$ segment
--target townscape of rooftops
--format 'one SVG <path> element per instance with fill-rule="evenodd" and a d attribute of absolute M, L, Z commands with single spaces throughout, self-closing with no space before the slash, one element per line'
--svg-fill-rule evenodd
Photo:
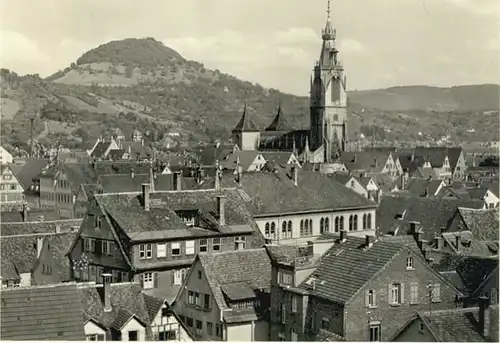
<path fill-rule="evenodd" d="M 17 158 L 1 147 L 1 227 L 1 339 L 9 340 L 226 341 L 437 341 L 469 342 L 498 341 L 498 290 L 499 208 L 498 157 L 465 151 L 462 147 L 367 147 L 358 151 L 347 143 L 346 77 L 336 44 L 336 33 L 328 16 L 322 35 L 321 56 L 312 69 L 310 101 L 310 129 L 295 131 L 280 108 L 267 128 L 258 128 L 245 108 L 232 133 L 232 144 L 214 144 L 189 153 L 170 155 L 160 154 L 145 143 L 139 128 L 131 137 L 101 137 L 86 151 L 75 151 L 62 147 L 34 151 Z"/>

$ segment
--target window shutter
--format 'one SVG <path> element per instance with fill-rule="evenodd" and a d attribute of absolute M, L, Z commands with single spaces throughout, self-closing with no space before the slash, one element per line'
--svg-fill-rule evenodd
<path fill-rule="evenodd" d="M 93 240 L 94 244 L 93 243 L 94 247 L 95 254 L 102 254 L 102 241 L 99 241 Z"/>
<path fill-rule="evenodd" d="M 388 298 L 388 303 L 391 304 L 393 303 L 391 289 L 391 284 L 389 284 L 388 287 L 388 295 L 387 300 Z"/>
<path fill-rule="evenodd" d="M 113 242 L 109 242 L 108 253 L 110 256 L 114 256 L 115 247 L 115 243 Z"/>
<path fill-rule="evenodd" d="M 154 273 L 154 288 L 158 288 L 158 272 L 154 272 L 153 275 Z"/>
<path fill-rule="evenodd" d="M 369 307 L 369 290 L 366 290 L 365 293 L 365 306 L 368 307 Z"/>
<path fill-rule="evenodd" d="M 404 288 L 405 284 L 403 283 L 401 283 L 401 304 L 404 304 L 405 302 L 405 295 Z"/>

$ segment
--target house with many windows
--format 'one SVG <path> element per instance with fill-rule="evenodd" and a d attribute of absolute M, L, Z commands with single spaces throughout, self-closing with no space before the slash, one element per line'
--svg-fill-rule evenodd
<path fill-rule="evenodd" d="M 282 167 L 274 165 L 272 169 L 265 168 L 262 172 L 250 173 L 224 174 L 221 181 L 223 187 L 236 188 L 241 195 L 267 241 L 282 244 L 305 244 L 310 240 L 320 237 L 324 232 L 340 232 L 343 228 L 353 235 L 363 235 L 374 230 L 376 225 L 375 214 L 377 204 L 372 201 L 339 183 L 331 176 L 316 172 L 303 170 L 294 165 Z M 210 187 L 211 183 L 207 182 L 203 185 Z"/>
<path fill-rule="evenodd" d="M 138 281 L 147 292 L 166 299 L 171 303 L 184 280 L 195 256 L 200 252 L 216 253 L 235 250 L 246 249 L 263 244 L 263 239 L 238 190 L 234 189 L 216 189 L 188 191 L 151 191 L 149 184 L 143 184 L 143 192 L 124 193 L 96 194 L 82 223 L 78 238 L 70 250 L 75 279 L 86 281 L 101 281 L 103 272 L 112 273 L 112 282 Z"/>
<path fill-rule="evenodd" d="M 3 210 L 10 209 L 18 207 L 23 203 L 24 199 L 24 189 L 22 185 L 15 175 L 10 166 L 3 163 L 0 167 L 0 204 Z"/>
<path fill-rule="evenodd" d="M 212 254 L 204 252 L 198 254 L 191 267 L 187 277 L 173 305 L 174 309 L 196 340 L 237 341 L 269 341 L 269 289 L 271 265 L 269 257 L 264 248 L 223 252 L 218 254 Z"/>
<path fill-rule="evenodd" d="M 281 283 L 276 275 L 272 277 L 277 296 L 280 300 L 280 306 L 271 307 L 271 315 L 273 326 L 271 340 L 316 340 L 318 335 L 327 336 L 331 339 L 353 341 L 383 341 L 393 337 L 417 311 L 432 308 L 436 310 L 457 307 L 456 298 L 459 292 L 451 283 L 436 272 L 417 254 L 407 246 L 378 240 L 373 235 L 363 238 L 348 236 L 344 230 L 340 236 L 330 243 L 331 247 L 323 254 L 317 268 L 301 275 L 296 271 L 287 282 Z M 282 269 L 283 262 L 274 264 L 272 273 L 290 273 Z"/>

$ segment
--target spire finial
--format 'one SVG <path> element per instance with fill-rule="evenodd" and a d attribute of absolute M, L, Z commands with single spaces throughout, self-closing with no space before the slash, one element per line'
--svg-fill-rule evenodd
<path fill-rule="evenodd" d="M 327 5 L 327 19 L 330 20 L 331 4 L 331 0 L 328 0 Z"/>

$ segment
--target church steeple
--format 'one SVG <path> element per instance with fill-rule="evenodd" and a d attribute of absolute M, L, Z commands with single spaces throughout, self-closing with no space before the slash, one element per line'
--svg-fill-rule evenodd
<path fill-rule="evenodd" d="M 322 31 L 322 40 L 323 40 L 319 64 L 320 67 L 326 67 L 338 64 L 337 58 L 338 50 L 336 47 L 336 30 L 332 26 L 330 12 L 331 14 L 330 3 L 331 0 L 328 0 L 327 13 L 327 18 L 325 27 Z"/>
<path fill-rule="evenodd" d="M 237 144 L 240 150 L 257 150 L 259 145 L 260 137 L 260 131 L 252 120 L 251 121 L 250 115 L 247 110 L 247 106 L 245 101 L 243 113 L 239 122 L 232 131 L 232 135 L 233 143 Z"/>

